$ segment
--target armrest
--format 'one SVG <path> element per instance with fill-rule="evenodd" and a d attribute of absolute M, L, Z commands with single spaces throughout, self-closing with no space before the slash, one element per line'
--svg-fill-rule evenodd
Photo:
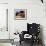
<path fill-rule="evenodd" d="M 21 38 L 24 38 L 24 35 L 28 32 L 26 31 L 22 31 L 20 35 L 19 33 L 19 37 Z"/>
<path fill-rule="evenodd" d="M 27 31 L 22 31 L 23 36 L 24 35 L 28 33 Z"/>
<path fill-rule="evenodd" d="M 20 35 L 19 33 L 20 40 L 23 41 L 24 39 L 24 35 L 27 34 L 27 31 L 22 31 Z"/>

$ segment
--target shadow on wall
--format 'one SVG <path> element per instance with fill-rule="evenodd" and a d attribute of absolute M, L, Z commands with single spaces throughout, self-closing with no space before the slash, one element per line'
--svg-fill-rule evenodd
<path fill-rule="evenodd" d="M 42 41 L 42 45 L 45 46 L 44 43 L 43 31 L 43 27 L 44 26 L 40 25 L 40 38 Z"/>

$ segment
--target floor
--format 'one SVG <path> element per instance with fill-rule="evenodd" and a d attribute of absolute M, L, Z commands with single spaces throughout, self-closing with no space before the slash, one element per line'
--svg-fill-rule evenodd
<path fill-rule="evenodd" d="M 26 46 L 31 46 L 31 43 L 27 41 L 23 41 L 22 40 L 21 45 L 19 44 L 21 43 L 17 42 L 16 43 L 12 45 L 11 43 L 0 43 L 0 46 Z M 42 46 L 42 44 L 37 45 L 39 44 L 37 44 L 32 45 L 35 46 Z"/>
<path fill-rule="evenodd" d="M 0 43 L 0 46 L 12 46 L 12 44 L 10 43 Z"/>
<path fill-rule="evenodd" d="M 17 45 L 13 45 L 10 43 L 0 43 L 0 46 L 15 46 Z M 16 46 L 31 46 L 29 43 L 23 42 L 22 41 L 21 45 L 17 43 L 18 45 Z M 37 45 L 34 44 L 33 46 L 43 46 L 41 44 L 39 45 L 35 44 Z"/>
<path fill-rule="evenodd" d="M 22 42 L 22 44 L 18 46 L 31 46 L 29 43 Z M 41 44 L 35 44 L 33 46 L 44 46 Z"/>

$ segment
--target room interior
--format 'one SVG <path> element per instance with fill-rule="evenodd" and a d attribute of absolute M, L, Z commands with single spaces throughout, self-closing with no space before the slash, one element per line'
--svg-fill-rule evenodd
<path fill-rule="evenodd" d="M 0 44 L 1 46 L 6 46 L 6 45 L 9 45 L 9 46 L 16 46 L 16 45 L 19 46 L 20 43 L 19 43 L 20 37 L 19 37 L 19 34 L 21 34 L 22 31 L 27 31 L 27 23 L 32 24 L 32 23 L 40 24 L 41 26 L 40 27 L 41 28 L 40 30 L 41 30 L 41 34 L 42 36 L 40 36 L 42 38 L 42 41 L 44 45 L 46 46 L 46 13 L 45 12 L 46 12 L 46 1 L 45 0 L 21 0 L 19 1 L 19 0 L 17 0 L 16 1 L 15 0 L 13 1 L 13 0 L 4 0 L 4 1 L 2 0 L 2 1 L 0 1 L 0 14 L 1 16 L 0 16 L 0 39 L 4 39 L 3 42 L 5 41 L 5 42 L 7 42 L 7 43 L 2 43 L 0 42 Z M 21 18 L 21 19 L 15 19 L 14 15 L 15 16 L 15 11 L 16 9 L 26 9 L 26 14 L 27 16 L 26 16 L 26 19 L 23 19 Z M 24 45 L 20 45 L 20 46 L 24 46 Z M 26 46 L 26 43 L 24 43 L 25 45 Z M 2 19 L 2 17 L 4 18 Z M 9 40 L 11 40 L 9 41 Z M 13 43 L 11 44 L 11 43 Z M 3 14 L 2 14 L 3 13 Z M 1 40 L 0 40 L 1 41 Z M 23 43 L 23 42 L 22 42 Z"/>

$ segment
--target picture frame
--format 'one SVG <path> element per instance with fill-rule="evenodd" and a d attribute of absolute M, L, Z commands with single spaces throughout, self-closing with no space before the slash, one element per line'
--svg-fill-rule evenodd
<path fill-rule="evenodd" d="M 15 20 L 26 20 L 27 18 L 27 9 L 14 9 L 14 13 L 15 15 L 14 16 Z"/>

